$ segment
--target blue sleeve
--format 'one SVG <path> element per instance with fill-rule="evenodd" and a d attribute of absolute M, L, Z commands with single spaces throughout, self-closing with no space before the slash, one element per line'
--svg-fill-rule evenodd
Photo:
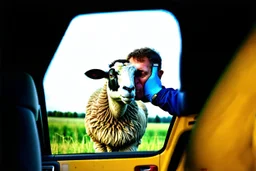
<path fill-rule="evenodd" d="M 180 100 L 182 100 L 180 95 L 179 90 L 171 88 L 167 88 L 163 87 L 157 94 L 157 95 L 156 99 L 155 99 L 153 104 L 160 107 L 162 109 L 172 115 L 180 115 L 180 107 L 181 103 Z"/>

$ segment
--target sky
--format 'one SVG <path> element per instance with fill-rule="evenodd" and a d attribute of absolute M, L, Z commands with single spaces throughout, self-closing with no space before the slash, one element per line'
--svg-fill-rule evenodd
<path fill-rule="evenodd" d="M 43 84 L 45 93 L 47 111 L 55 111 L 85 113 L 85 109 L 88 99 L 92 92 L 103 85 L 106 79 L 94 80 L 87 78 L 84 74 L 87 70 L 95 68 L 107 70 L 110 63 L 116 59 L 125 59 L 128 54 L 135 49 L 143 47 L 149 47 L 154 49 L 159 53 L 162 58 L 162 68 L 164 71 L 162 78 L 162 83 L 165 87 L 180 88 L 179 67 L 179 62 L 181 51 L 181 36 L 178 22 L 173 14 L 164 10 L 151 10 L 147 11 L 139 11 L 121 12 L 86 14 L 76 16 L 70 23 L 57 49 L 45 75 Z M 168 113 L 149 103 L 146 103 L 149 111 L 149 116 L 155 116 L 156 114 L 162 117 L 170 116 Z"/>

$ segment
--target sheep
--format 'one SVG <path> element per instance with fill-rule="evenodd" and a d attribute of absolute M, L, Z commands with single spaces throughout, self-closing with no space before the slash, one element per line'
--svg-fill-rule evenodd
<path fill-rule="evenodd" d="M 106 80 L 105 84 L 91 95 L 87 103 L 86 109 L 85 124 L 86 132 L 90 137 L 94 144 L 94 148 L 95 152 L 116 152 L 120 151 L 124 152 L 131 151 L 137 151 L 147 127 L 148 111 L 144 103 L 140 101 L 135 100 L 135 91 L 134 76 L 136 72 L 136 68 L 126 60 L 116 60 L 109 65 L 109 71 L 107 72 L 100 69 L 95 69 L 89 70 L 84 74 L 88 77 L 94 79 L 100 79 L 105 78 Z"/>

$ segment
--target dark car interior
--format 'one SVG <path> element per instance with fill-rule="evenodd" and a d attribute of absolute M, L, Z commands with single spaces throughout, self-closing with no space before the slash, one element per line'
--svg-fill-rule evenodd
<path fill-rule="evenodd" d="M 180 68 L 181 90 L 186 93 L 185 103 L 187 108 L 183 115 L 198 114 L 202 109 L 206 101 L 217 82 L 234 56 L 240 46 L 244 41 L 249 33 L 255 26 L 255 9 L 251 3 L 230 4 L 212 3 L 194 3 L 186 1 L 173 1 L 166 3 L 149 3 L 140 5 L 136 3 L 136 6 L 123 2 L 125 4 L 112 3 L 105 1 L 100 3 L 95 1 L 90 2 L 78 1 L 67 2 L 57 1 L 4 1 L 3 6 L 0 5 L 1 16 L 0 35 L 0 43 L 1 93 L 0 91 L 1 101 L 0 107 L 1 115 L 0 148 L 1 154 L 0 158 L 1 168 L 10 167 L 10 170 L 29 170 L 33 171 L 42 169 L 42 163 L 52 163 L 58 171 L 58 165 L 52 160 L 43 160 L 52 155 L 49 144 L 48 128 L 41 123 L 47 123 L 46 107 L 44 89 L 42 84 L 45 73 L 58 46 L 72 18 L 80 14 L 103 12 L 136 10 L 155 9 L 164 9 L 172 12 L 176 17 L 179 22 L 182 36 L 182 50 Z M 169 165 L 167 170 L 176 170 L 180 162 L 189 139 L 190 131 L 181 135 L 174 151 Z M 14 119 L 15 126 L 9 127 L 9 119 Z M 13 132 L 10 139 L 9 131 Z"/>

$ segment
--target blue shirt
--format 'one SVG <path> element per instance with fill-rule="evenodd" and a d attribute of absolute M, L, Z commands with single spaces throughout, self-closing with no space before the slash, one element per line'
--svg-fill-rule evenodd
<path fill-rule="evenodd" d="M 153 104 L 160 107 L 162 109 L 172 115 L 179 115 L 181 114 L 181 110 L 183 110 L 183 93 L 182 93 L 177 89 L 169 88 L 165 88 L 163 85 L 163 88 L 157 93 L 157 97 L 154 100 Z"/>

